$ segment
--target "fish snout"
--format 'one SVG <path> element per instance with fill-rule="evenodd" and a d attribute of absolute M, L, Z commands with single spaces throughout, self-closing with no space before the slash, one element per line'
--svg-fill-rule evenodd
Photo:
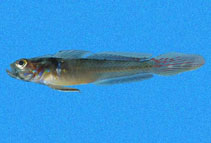
<path fill-rule="evenodd" d="M 10 70 L 8 69 L 6 69 L 7 74 L 12 77 L 15 78 L 17 78 L 17 71 L 15 67 L 14 68 L 14 64 L 11 64 L 10 66 Z"/>

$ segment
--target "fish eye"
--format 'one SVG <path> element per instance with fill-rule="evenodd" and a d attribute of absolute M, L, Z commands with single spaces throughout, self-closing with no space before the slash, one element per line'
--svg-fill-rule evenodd
<path fill-rule="evenodd" d="M 18 64 L 22 66 L 23 64 L 24 66 L 24 61 L 21 60 L 21 62 L 20 60 Z"/>
<path fill-rule="evenodd" d="M 27 61 L 25 59 L 21 59 L 23 60 L 20 60 L 16 62 L 16 66 L 21 69 L 22 69 L 27 65 Z"/>

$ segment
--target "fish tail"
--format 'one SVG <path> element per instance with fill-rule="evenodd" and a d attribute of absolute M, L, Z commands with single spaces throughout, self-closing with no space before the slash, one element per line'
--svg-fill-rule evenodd
<path fill-rule="evenodd" d="M 197 69 L 202 66 L 205 62 L 204 58 L 202 56 L 196 55 L 191 55 L 179 53 L 169 53 L 167 54 L 161 55 L 155 58 L 153 58 L 149 61 L 153 62 L 152 71 L 153 73 L 166 76 L 171 75 L 179 74 L 179 73 L 193 70 Z"/>

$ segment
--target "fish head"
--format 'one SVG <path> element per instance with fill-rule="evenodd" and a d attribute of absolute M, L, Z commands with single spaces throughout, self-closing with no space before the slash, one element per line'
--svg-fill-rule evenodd
<path fill-rule="evenodd" d="M 6 69 L 8 70 L 5 71 L 9 74 L 8 75 L 16 79 L 18 79 L 26 81 L 30 81 L 34 78 L 35 74 L 35 72 L 34 72 L 36 68 L 35 65 L 33 65 L 31 61 L 27 59 L 20 59 L 11 64 L 10 65 L 11 70 Z"/>

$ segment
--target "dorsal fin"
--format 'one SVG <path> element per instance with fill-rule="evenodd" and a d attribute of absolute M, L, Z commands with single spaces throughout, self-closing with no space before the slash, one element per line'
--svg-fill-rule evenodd
<path fill-rule="evenodd" d="M 152 56 L 151 54 L 139 53 L 129 53 L 113 52 L 101 52 L 103 53 L 99 53 L 91 55 L 86 58 L 91 59 L 99 59 L 103 60 L 101 59 L 112 60 L 122 60 L 131 61 L 129 60 L 134 61 L 143 61 L 147 60 Z"/>
<path fill-rule="evenodd" d="M 83 58 L 90 53 L 89 51 L 77 50 L 63 50 L 61 51 L 60 51 L 53 55 L 51 54 L 46 55 L 38 57 L 35 58 L 56 58 L 71 59 L 78 59 Z"/>
<path fill-rule="evenodd" d="M 89 51 L 77 50 L 62 50 L 64 51 L 60 51 L 53 56 L 55 57 L 67 59 L 75 59 L 82 58 L 89 53 L 91 53 Z"/>
<path fill-rule="evenodd" d="M 152 55 L 151 54 L 141 53 L 130 53 L 112 52 L 105 52 L 93 54 L 90 53 L 92 52 L 80 50 L 62 50 L 64 51 L 60 51 L 54 55 L 45 55 L 37 58 L 55 57 L 54 58 L 72 59 L 76 59 L 85 58 L 90 59 L 107 60 L 115 60 L 132 61 L 144 61 L 149 60 Z"/>

